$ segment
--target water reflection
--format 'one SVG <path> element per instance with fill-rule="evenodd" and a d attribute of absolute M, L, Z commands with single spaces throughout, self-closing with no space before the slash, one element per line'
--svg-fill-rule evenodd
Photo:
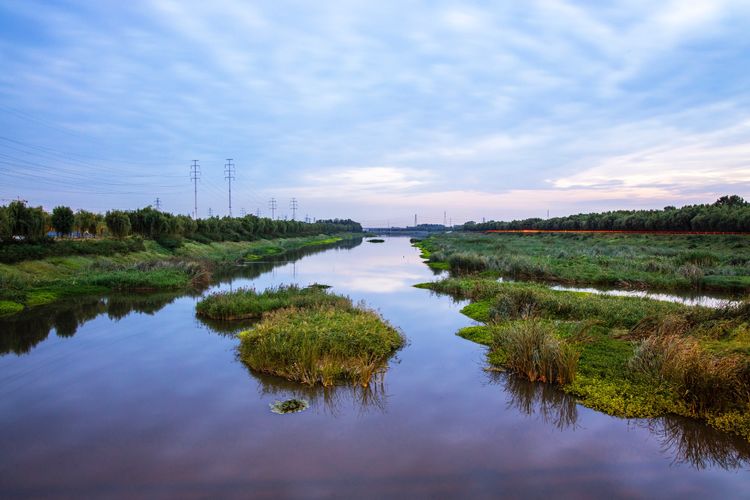
<path fill-rule="evenodd" d="M 672 458 L 672 464 L 685 464 L 699 470 L 718 467 L 727 470 L 741 469 L 750 467 L 750 444 L 739 437 L 719 431 L 693 419 L 676 416 L 667 416 L 653 419 L 637 419 L 631 421 L 632 425 L 645 429 L 658 440 L 663 454 Z M 501 386 L 507 399 L 507 407 L 518 411 L 527 416 L 537 416 L 546 425 L 550 425 L 561 431 L 578 429 L 578 406 L 574 398 L 553 385 L 529 381 L 511 374 L 499 372 L 488 372 L 489 382 Z"/>
<path fill-rule="evenodd" d="M 628 290 L 604 288 L 592 287 L 579 287 L 558 285 L 554 285 L 549 288 L 561 291 L 568 291 L 592 293 L 615 296 L 646 298 L 654 300 L 672 302 L 692 306 L 700 306 L 712 308 L 719 308 L 738 303 L 738 301 L 728 296 L 722 297 L 688 294 L 681 295 L 651 292 L 640 290 Z"/>
<path fill-rule="evenodd" d="M 673 457 L 673 464 L 687 464 L 699 470 L 715 467 L 719 467 L 728 470 L 746 468 L 750 467 L 750 443 L 738 437 L 716 430 L 691 419 L 675 416 L 669 416 L 661 418 L 640 421 L 636 424 L 647 429 L 659 440 L 663 453 Z"/>
<path fill-rule="evenodd" d="M 329 387 L 324 387 L 320 385 L 311 386 L 290 381 L 283 378 L 257 372 L 247 368 L 248 372 L 252 378 L 258 382 L 258 391 L 261 396 L 273 396 L 280 399 L 306 399 L 315 408 L 320 409 L 331 415 L 339 415 L 348 407 L 354 407 L 361 415 L 374 411 L 385 413 L 387 405 L 387 387 L 382 376 L 376 380 L 371 381 L 368 387 L 349 385 L 340 385 Z"/>
<path fill-rule="evenodd" d="M 54 329 L 58 337 L 68 338 L 73 336 L 82 325 L 102 314 L 107 314 L 110 319 L 118 320 L 133 312 L 148 314 L 152 315 L 176 299 L 181 294 L 165 293 L 138 295 L 113 295 L 106 297 L 82 298 L 35 308 L 7 318 L 0 319 L 0 354 L 14 353 L 18 355 L 25 354 L 49 337 L 50 332 Z"/>
<path fill-rule="evenodd" d="M 534 382 L 506 373 L 505 372 L 489 372 L 490 383 L 499 385 L 504 389 L 504 393 L 507 397 L 507 406 L 529 416 L 538 416 L 544 424 L 551 425 L 560 430 L 573 429 L 577 427 L 578 413 L 577 400 L 553 385 Z"/>

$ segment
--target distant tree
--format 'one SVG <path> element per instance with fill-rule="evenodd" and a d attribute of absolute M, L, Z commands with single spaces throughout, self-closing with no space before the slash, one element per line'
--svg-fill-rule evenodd
<path fill-rule="evenodd" d="M 11 222 L 8 208 L 4 206 L 0 206 L 0 241 L 7 241 L 12 239 L 12 226 Z"/>
<path fill-rule="evenodd" d="M 111 234 L 115 237 L 119 239 L 123 238 L 129 234 L 131 229 L 131 224 L 127 213 L 119 210 L 108 211 L 105 217 L 105 222 Z"/>
<path fill-rule="evenodd" d="M 67 236 L 71 234 L 75 221 L 75 217 L 72 209 L 66 206 L 58 206 L 53 209 L 51 220 L 53 228 L 60 234 Z"/>
<path fill-rule="evenodd" d="M 91 234 L 96 234 L 100 216 L 94 213 L 84 210 L 78 210 L 75 215 L 75 222 L 74 227 L 82 234 L 87 232 Z"/>
<path fill-rule="evenodd" d="M 748 204 L 743 198 L 737 195 L 726 195 L 719 198 L 714 204 L 716 206 L 740 206 Z"/>

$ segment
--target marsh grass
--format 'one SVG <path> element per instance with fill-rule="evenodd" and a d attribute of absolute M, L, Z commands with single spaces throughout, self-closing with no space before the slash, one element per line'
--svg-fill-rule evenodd
<path fill-rule="evenodd" d="M 240 289 L 230 292 L 222 292 L 214 293 L 201 300 L 196 307 L 197 314 L 211 319 L 230 320 L 257 318 L 266 312 L 278 309 L 294 307 L 299 309 L 312 307 L 329 306 L 347 307 L 351 305 L 351 301 L 345 297 L 327 293 L 323 285 L 315 284 L 309 287 L 301 288 L 296 285 L 282 286 L 270 288 L 258 293 L 255 289 Z"/>
<path fill-rule="evenodd" d="M 292 399 L 281 401 L 276 401 L 269 405 L 272 412 L 278 414 L 284 414 L 297 413 L 306 410 L 309 406 L 309 401 L 302 399 L 298 399 L 294 398 L 296 399 Z"/>
<path fill-rule="evenodd" d="M 728 355 L 722 356 L 711 353 L 702 348 L 698 340 L 691 337 L 672 334 L 661 335 L 657 334 L 644 339 L 635 349 L 635 354 L 629 362 L 630 369 L 636 372 L 650 375 L 665 382 L 674 388 L 676 393 L 697 413 L 716 410 L 721 411 L 743 409 L 750 400 L 750 362 L 737 355 Z"/>
<path fill-rule="evenodd" d="M 557 384 L 564 384 L 572 382 L 575 378 L 579 355 L 575 349 L 559 338 L 548 324 L 534 320 L 511 322 L 506 328 L 497 329 L 493 339 L 493 350 L 503 350 L 505 357 L 504 365 L 512 371 L 533 382 L 541 382 Z"/>
<path fill-rule="evenodd" d="M 362 306 L 352 306 L 350 302 L 346 305 L 322 305 L 305 308 L 292 307 L 267 313 L 254 328 L 240 333 L 239 357 L 252 370 L 275 375 L 306 384 L 329 386 L 343 382 L 367 387 L 372 379 L 385 371 L 388 358 L 406 343 L 403 335 L 380 317 L 377 313 Z"/>
<path fill-rule="evenodd" d="M 446 267 L 454 274 L 492 273 L 497 276 L 574 284 L 596 284 L 627 288 L 672 290 L 701 288 L 732 291 L 750 290 L 750 247 L 745 243 L 747 236 L 617 235 L 592 235 L 546 234 L 524 235 L 513 234 L 491 235 L 453 233 L 432 236 L 415 243 L 433 268 Z"/>

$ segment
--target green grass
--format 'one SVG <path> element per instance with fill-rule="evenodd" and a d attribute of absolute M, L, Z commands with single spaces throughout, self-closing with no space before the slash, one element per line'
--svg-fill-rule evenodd
<path fill-rule="evenodd" d="M 347 298 L 328 293 L 320 285 L 301 288 L 294 285 L 267 289 L 259 293 L 253 289 L 241 289 L 230 292 L 222 292 L 214 293 L 201 300 L 195 308 L 198 315 L 212 319 L 225 320 L 234 320 L 260 317 L 263 313 L 277 309 L 293 307 L 298 309 L 303 308 L 330 306 L 345 306 L 351 302 Z"/>
<path fill-rule="evenodd" d="M 750 290 L 750 237 L 738 235 L 622 235 L 608 234 L 477 234 L 453 233 L 436 235 L 414 243 L 432 268 L 446 268 L 457 274 L 489 272 L 494 276 L 564 283 L 603 285 L 627 288 L 646 288 L 664 290 L 682 290 L 702 289 L 735 292 Z"/>
<path fill-rule="evenodd" d="M 556 381 L 556 367 L 551 371 L 544 366 L 553 360 L 553 366 L 568 366 L 574 370 L 562 379 L 562 389 L 590 408 L 623 417 L 654 417 L 673 414 L 699 419 L 718 429 L 737 434 L 750 441 L 750 303 L 718 309 L 687 306 L 640 298 L 607 296 L 575 292 L 556 291 L 537 283 L 504 283 L 474 275 L 418 285 L 423 288 L 473 301 L 462 309 L 462 313 L 484 324 L 462 328 L 458 333 L 461 337 L 488 346 L 488 362 L 494 369 L 508 369 L 531 379 Z M 570 357 L 560 359 L 559 352 L 567 352 Z M 545 342 L 551 342 L 552 350 L 543 348 Z M 575 355 L 579 358 L 573 367 L 572 360 Z"/>
<path fill-rule="evenodd" d="M 0 316 L 3 316 L 17 313 L 22 311 L 24 308 L 23 304 L 17 303 L 18 302 L 0 300 Z"/>
<path fill-rule="evenodd" d="M 376 312 L 360 307 L 354 307 L 350 302 L 344 305 L 281 309 L 264 314 L 263 318 L 254 328 L 240 333 L 239 358 L 252 370 L 275 375 L 306 384 L 330 386 L 339 383 L 349 383 L 366 387 L 372 379 L 385 371 L 388 358 L 406 343 L 403 335 L 387 323 Z"/>
<path fill-rule="evenodd" d="M 35 260 L 25 260 L 11 264 L 0 264 L 0 300 L 20 304 L 25 307 L 34 307 L 77 295 L 99 294 L 112 290 L 185 290 L 206 285 L 210 281 L 212 270 L 242 262 L 248 255 L 269 252 L 268 248 L 277 248 L 275 255 L 306 247 L 335 243 L 350 235 L 319 235 L 273 240 L 261 240 L 250 242 L 226 242 L 205 244 L 189 241 L 174 249 L 165 248 L 154 241 L 139 241 L 125 245 L 123 252 L 114 251 L 120 248 L 118 243 L 97 246 L 97 252 L 107 249 L 106 255 L 78 255 L 56 256 Z"/>

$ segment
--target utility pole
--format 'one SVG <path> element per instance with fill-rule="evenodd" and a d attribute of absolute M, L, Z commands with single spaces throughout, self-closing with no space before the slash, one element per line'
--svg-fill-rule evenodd
<path fill-rule="evenodd" d="M 161 208 L 161 204 L 160 199 L 158 196 L 155 201 L 155 204 L 156 210 L 160 210 Z"/>
<path fill-rule="evenodd" d="M 292 220 L 295 220 L 296 216 L 296 212 L 298 208 L 298 203 L 296 199 L 297 198 L 292 198 L 290 202 L 290 207 L 292 211 Z"/>
<path fill-rule="evenodd" d="M 274 220 L 275 218 L 275 211 L 277 207 L 277 203 L 275 199 L 276 198 L 271 198 L 269 202 L 269 207 L 271 211 L 272 214 L 271 219 Z"/>
<path fill-rule="evenodd" d="M 193 215 L 196 220 L 198 219 L 198 214 L 197 191 L 197 183 L 200 178 L 201 174 L 200 167 L 198 164 L 198 160 L 193 160 L 193 164 L 191 165 L 190 176 L 191 179 L 194 183 L 194 210 Z"/>
<path fill-rule="evenodd" d="M 232 197 L 231 184 L 235 177 L 235 167 L 233 163 L 232 164 L 233 159 L 229 158 L 225 166 L 225 179 L 228 180 L 229 204 L 229 216 L 232 217 Z"/>

